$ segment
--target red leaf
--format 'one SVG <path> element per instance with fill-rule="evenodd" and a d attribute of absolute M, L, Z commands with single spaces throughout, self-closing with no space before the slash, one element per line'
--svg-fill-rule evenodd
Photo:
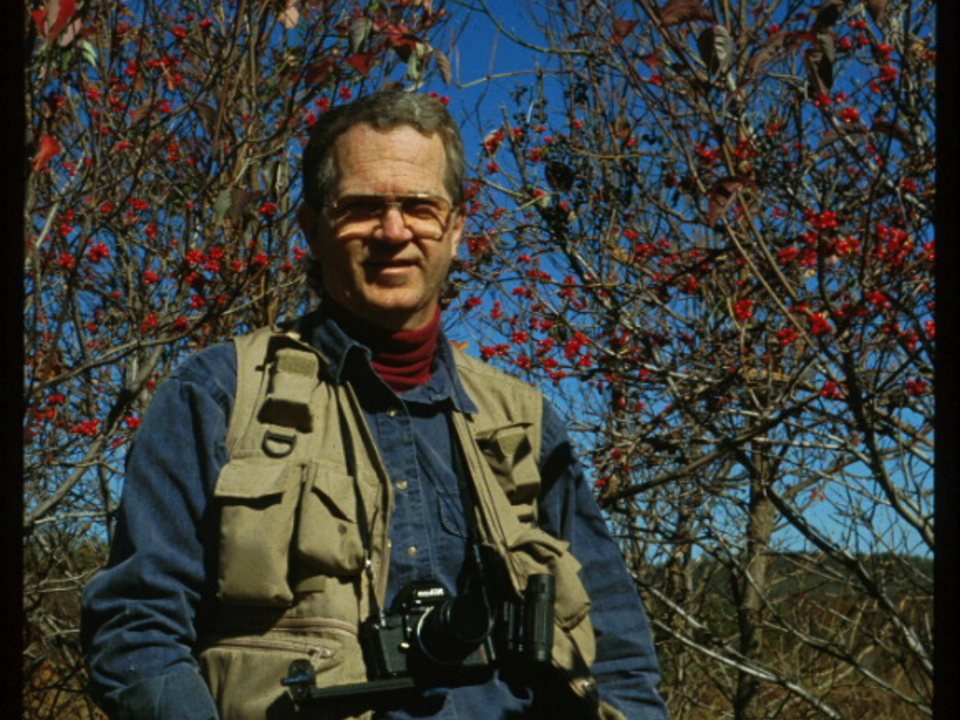
<path fill-rule="evenodd" d="M 33 163 L 33 172 L 37 172 L 45 168 L 50 160 L 61 152 L 62 148 L 58 140 L 49 134 L 43 133 L 40 139 L 39 149 Z"/>
<path fill-rule="evenodd" d="M 369 76 L 375 56 L 375 52 L 365 52 L 363 53 L 357 53 L 346 58 L 345 61 L 359 71 L 365 77 Z"/>
<path fill-rule="evenodd" d="M 388 42 L 404 63 L 408 62 L 412 53 L 416 52 L 421 41 L 415 36 L 409 33 L 390 33 L 388 36 Z"/>
<path fill-rule="evenodd" d="M 663 26 L 668 26 L 697 21 L 716 22 L 713 13 L 702 5 L 702 0 L 670 0 L 660 9 L 660 18 Z"/>
<path fill-rule="evenodd" d="M 47 10 L 42 8 L 32 12 L 32 17 L 41 36 L 45 38 L 47 34 L 46 27 Z"/>
<path fill-rule="evenodd" d="M 41 34 L 49 43 L 53 43 L 68 24 L 76 13 L 76 0 L 47 0 L 45 9 L 34 11 L 33 18 Z"/>

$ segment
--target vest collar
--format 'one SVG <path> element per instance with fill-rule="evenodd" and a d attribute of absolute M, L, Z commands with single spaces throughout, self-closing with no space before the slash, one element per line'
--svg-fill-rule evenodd
<path fill-rule="evenodd" d="M 330 362 L 324 372 L 325 379 L 335 384 L 343 384 L 348 377 L 357 378 L 359 372 L 369 373 L 371 383 L 379 378 L 371 366 L 373 354 L 369 348 L 345 332 L 333 318 L 325 304 L 321 303 L 317 308 L 300 319 L 297 324 L 302 339 L 321 353 Z M 453 349 L 441 328 L 438 332 L 433 374 L 425 384 L 403 393 L 404 401 L 432 404 L 449 399 L 455 410 L 470 414 L 478 413 L 478 408 L 464 388 L 458 374 Z M 384 391 L 396 397 L 386 384 L 382 383 Z"/>

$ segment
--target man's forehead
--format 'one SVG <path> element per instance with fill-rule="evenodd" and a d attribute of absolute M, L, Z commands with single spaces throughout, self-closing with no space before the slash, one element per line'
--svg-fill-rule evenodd
<path fill-rule="evenodd" d="M 387 129 L 380 129 L 366 123 L 359 123 L 352 126 L 338 137 L 334 145 L 332 156 L 339 181 L 359 176 L 386 182 L 391 176 L 399 181 L 405 179 L 431 185 L 443 182 L 446 164 L 446 151 L 440 133 L 426 134 L 411 125 L 400 125 Z M 420 191 L 431 191 L 432 187 L 422 187 Z"/>

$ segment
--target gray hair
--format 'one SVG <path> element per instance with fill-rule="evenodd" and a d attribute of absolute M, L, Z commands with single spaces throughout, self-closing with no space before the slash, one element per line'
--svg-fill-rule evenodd
<path fill-rule="evenodd" d="M 462 204 L 464 195 L 465 165 L 465 152 L 459 127 L 443 103 L 438 99 L 429 95 L 396 91 L 380 91 L 363 97 L 322 114 L 312 130 L 302 158 L 303 195 L 305 202 L 318 212 L 322 210 L 329 194 L 333 192 L 338 179 L 332 151 L 336 140 L 346 131 L 358 124 L 367 124 L 378 130 L 386 131 L 402 126 L 410 126 L 427 136 L 439 133 L 445 150 L 446 164 L 444 183 L 454 206 Z"/>

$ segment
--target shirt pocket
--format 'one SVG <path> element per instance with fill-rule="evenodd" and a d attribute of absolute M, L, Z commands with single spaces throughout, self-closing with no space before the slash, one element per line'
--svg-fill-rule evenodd
<path fill-rule="evenodd" d="M 436 488 L 434 491 L 437 495 L 441 528 L 446 534 L 465 539 L 468 535 L 465 514 L 460 496 L 445 489 Z"/>
<path fill-rule="evenodd" d="M 288 582 L 290 559 L 289 551 L 294 530 L 296 509 L 304 472 L 302 465 L 279 462 L 268 458 L 236 458 L 223 467 L 213 495 L 220 501 L 220 547 L 218 577 L 218 595 L 221 600 L 244 605 L 285 606 L 292 602 L 293 596 Z"/>
<path fill-rule="evenodd" d="M 298 513 L 296 548 L 299 556 L 311 569 L 327 575 L 341 576 L 358 574 L 363 569 L 366 557 L 365 546 L 371 539 L 372 517 L 367 516 L 368 508 L 373 508 L 376 494 L 379 488 L 378 483 L 352 477 L 341 467 L 323 465 L 311 465 L 304 483 Z"/>

